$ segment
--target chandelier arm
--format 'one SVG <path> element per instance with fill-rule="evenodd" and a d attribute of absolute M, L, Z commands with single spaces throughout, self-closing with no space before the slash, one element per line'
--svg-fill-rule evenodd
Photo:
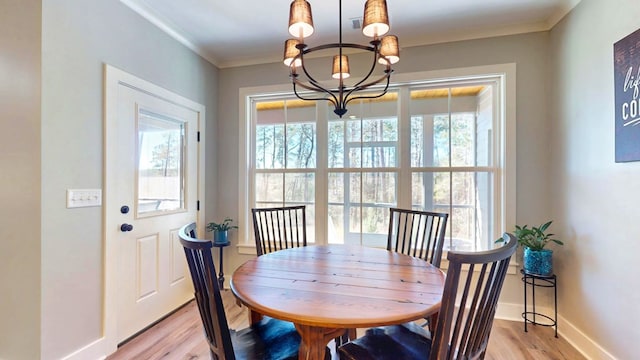
<path fill-rule="evenodd" d="M 347 92 L 347 96 L 348 96 L 357 91 L 365 90 L 372 86 L 376 85 L 386 80 L 386 83 L 384 87 L 380 92 L 385 93 L 389 87 L 391 70 L 384 73 L 386 74 L 378 78 L 365 84 L 356 86 L 349 88 Z M 365 98 L 378 97 L 376 96 L 366 96 L 362 96 L 357 98 Z"/>
<path fill-rule="evenodd" d="M 334 106 L 338 103 L 336 96 L 326 89 L 313 87 L 300 82 L 294 80 L 293 82 L 294 92 L 297 97 L 303 100 L 325 100 L 331 102 Z M 325 97 L 308 97 L 301 95 L 297 92 L 296 85 L 308 90 L 313 91 L 321 91 L 329 95 Z"/>
<path fill-rule="evenodd" d="M 307 54 L 311 52 L 333 48 L 340 48 L 341 44 L 337 43 L 331 43 L 327 44 L 324 44 L 309 48 L 305 48 L 302 52 L 303 54 Z M 352 43 L 343 43 L 341 47 L 348 48 L 352 48 L 371 51 L 376 50 L 371 45 L 370 46 Z M 296 58 L 301 56 L 299 54 Z"/>
<path fill-rule="evenodd" d="M 307 78 L 307 81 L 311 86 L 304 84 L 303 82 L 296 79 L 293 81 L 296 83 L 300 86 L 305 88 L 306 89 L 314 91 L 318 91 L 326 93 L 334 98 L 335 98 L 333 91 L 322 86 L 321 83 L 314 79 L 308 72 L 304 66 L 304 65 L 300 66 L 302 67 L 304 73 Z"/>
<path fill-rule="evenodd" d="M 333 90 L 327 89 L 310 74 L 304 65 L 304 55 L 316 51 L 334 48 L 338 48 L 342 47 L 351 48 L 369 51 L 376 53 L 376 48 L 377 47 L 351 43 L 338 44 L 340 43 L 332 43 L 328 44 L 325 44 L 310 48 L 305 48 L 301 50 L 299 55 L 296 56 L 292 62 L 292 64 L 299 59 L 301 63 L 301 67 L 308 81 L 314 87 L 305 86 L 302 81 L 294 80 L 298 85 L 304 87 L 309 90 L 325 92 L 331 95 L 335 100 L 336 96 L 332 94 L 341 92 L 340 88 Z M 373 64 L 368 73 L 360 82 L 353 86 L 349 86 L 348 88 L 356 88 L 370 76 L 375 69 L 375 61 L 377 57 L 374 54 L 374 59 Z M 379 82 L 387 75 L 386 75 L 366 86 L 369 86 Z M 292 69 L 291 74 L 296 73 Z M 387 64 L 388 70 L 390 68 Z"/>
<path fill-rule="evenodd" d="M 305 98 L 296 93 L 297 97 L 303 100 L 326 100 L 331 102 L 335 105 L 339 102 L 337 98 L 333 93 L 332 90 L 324 88 L 323 86 L 312 77 L 308 73 L 303 65 L 302 67 L 304 72 L 307 78 L 309 85 L 308 85 L 301 81 L 299 81 L 297 75 L 291 75 L 293 86 L 297 85 L 303 88 L 311 91 L 320 92 L 327 94 L 327 97 L 310 98 Z"/>
<path fill-rule="evenodd" d="M 346 109 L 346 105 L 353 100 L 362 99 L 373 99 L 378 98 L 384 96 L 387 92 L 390 82 L 390 76 L 386 76 L 386 82 L 385 86 L 381 91 L 379 94 L 367 96 L 361 95 L 363 96 L 357 96 L 349 98 L 349 96 L 347 96 L 346 100 L 343 105 Z M 376 83 L 371 83 L 364 87 L 359 88 L 364 89 Z M 353 90 L 348 93 L 350 94 L 353 93 Z M 379 79 L 380 82 L 384 77 Z"/>
<path fill-rule="evenodd" d="M 378 47 L 378 42 L 372 42 L 372 46 L 368 47 L 373 53 L 373 60 L 370 68 L 368 72 L 359 82 L 355 83 L 352 87 L 354 89 L 359 88 L 359 86 L 369 78 L 375 69 L 377 64 L 378 54 L 379 56 Z M 387 63 L 385 74 L 388 74 L 389 69 L 390 71 L 390 67 Z M 375 83 L 379 83 L 382 79 L 381 77 L 380 79 L 374 82 Z M 390 75 L 386 75 L 387 79 Z M 353 90 L 349 92 L 350 94 Z"/>
<path fill-rule="evenodd" d="M 339 102 L 337 98 L 333 93 L 333 91 L 322 86 L 322 84 L 313 78 L 304 65 L 304 60 L 303 55 L 309 52 L 308 49 L 304 49 L 295 59 L 299 58 L 301 63 L 300 67 L 301 67 L 307 79 L 307 82 L 311 85 L 308 85 L 303 82 L 298 80 L 297 75 L 294 76 L 295 72 L 295 67 L 291 68 L 291 75 L 293 83 L 298 85 L 308 90 L 313 91 L 321 92 L 325 93 L 333 99 L 321 97 L 320 100 L 326 100 L 330 101 L 335 105 Z M 300 99 L 306 100 L 301 97 L 296 94 Z M 294 64 L 294 62 L 291 63 Z"/>
<path fill-rule="evenodd" d="M 325 92 L 332 92 L 339 93 L 341 90 L 327 90 L 316 80 L 309 73 L 304 65 L 304 59 L 303 55 L 316 51 L 334 48 L 339 48 L 344 47 L 364 50 L 373 52 L 374 56 L 373 63 L 368 73 L 361 81 L 354 85 L 347 88 L 356 88 L 370 76 L 375 69 L 377 57 L 376 46 L 368 46 L 359 44 L 349 43 L 340 44 L 338 43 L 333 43 L 329 44 L 325 44 L 310 48 L 304 48 L 294 59 L 293 63 L 300 58 L 301 63 L 301 67 L 310 84 L 318 88 L 314 90 L 318 90 Z M 384 76 L 372 83 L 374 84 L 380 82 L 384 77 Z M 387 72 L 391 67 L 387 64 Z M 302 81 L 298 81 L 298 85 L 302 85 Z M 373 85 L 370 84 L 366 86 Z M 308 89 L 311 90 L 315 89 Z"/>

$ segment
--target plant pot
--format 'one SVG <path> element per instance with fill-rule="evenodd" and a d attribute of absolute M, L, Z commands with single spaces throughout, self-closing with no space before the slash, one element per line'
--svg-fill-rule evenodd
<path fill-rule="evenodd" d="M 524 271 L 530 274 L 546 276 L 549 276 L 553 274 L 552 257 L 554 251 L 547 249 L 537 250 L 533 250 L 527 247 L 524 247 L 524 254 L 523 258 L 524 262 Z"/>
<path fill-rule="evenodd" d="M 213 240 L 215 244 L 219 244 L 219 245 L 223 244 L 227 244 L 229 243 L 228 236 L 228 231 L 226 230 L 223 231 L 217 230 L 214 231 L 214 236 Z"/>

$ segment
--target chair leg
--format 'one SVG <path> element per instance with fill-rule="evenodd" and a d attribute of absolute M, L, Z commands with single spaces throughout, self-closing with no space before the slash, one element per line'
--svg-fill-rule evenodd
<path fill-rule="evenodd" d="M 349 329 L 345 329 L 345 332 L 340 336 L 335 338 L 336 348 L 345 344 L 352 340 L 355 340 L 357 337 L 356 330 L 355 328 L 351 328 Z"/>
<path fill-rule="evenodd" d="M 431 315 L 428 320 L 428 325 L 427 323 L 430 332 L 432 335 L 432 337 L 434 333 L 436 328 L 438 317 L 438 313 L 434 313 L 436 314 Z"/>
<path fill-rule="evenodd" d="M 341 335 L 340 336 L 335 338 L 336 348 L 345 344 L 352 340 L 355 340 L 357 336 L 356 333 L 356 329 L 354 328 L 350 328 L 352 329 L 345 329 L 345 332 Z"/>

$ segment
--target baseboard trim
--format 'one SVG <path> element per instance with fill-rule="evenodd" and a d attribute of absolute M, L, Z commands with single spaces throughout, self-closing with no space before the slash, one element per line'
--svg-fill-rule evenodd
<path fill-rule="evenodd" d="M 575 326 L 565 318 L 558 314 L 558 336 L 562 337 L 585 357 L 590 360 L 618 360 L 608 352 L 601 346 L 582 332 Z M 496 319 L 522 322 L 522 304 L 504 303 L 499 303 L 496 312 Z M 553 308 L 538 306 L 536 310 L 544 314 L 553 314 Z"/>
<path fill-rule="evenodd" d="M 559 315 L 559 323 L 563 326 L 559 328 L 559 334 L 562 334 L 562 337 L 585 356 L 588 360 L 618 360 L 614 356 L 607 351 L 601 346 L 581 331 L 565 318 Z"/>
<path fill-rule="evenodd" d="M 98 339 L 91 343 L 85 346 L 62 358 L 62 360 L 85 360 L 89 359 L 102 360 L 106 359 L 107 355 L 105 352 L 105 337 Z"/>

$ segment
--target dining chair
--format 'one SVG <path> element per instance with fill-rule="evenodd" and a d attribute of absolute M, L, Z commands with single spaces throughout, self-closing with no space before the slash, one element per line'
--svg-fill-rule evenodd
<path fill-rule="evenodd" d="M 257 255 L 258 256 L 280 250 L 290 248 L 307 246 L 306 221 L 306 205 L 298 206 L 275 207 L 269 208 L 253 208 L 252 213 Z"/>
<path fill-rule="evenodd" d="M 504 233 L 504 246 L 492 250 L 477 252 L 468 252 L 448 251 L 447 258 L 449 263 L 440 310 L 432 337 L 425 329 L 413 323 L 367 329 L 365 335 L 340 347 L 338 350 L 341 360 L 392 360 L 403 359 L 407 360 L 420 359 L 438 360 L 459 359 L 484 359 L 500 293 L 509 266 L 510 258 L 514 253 L 518 243 L 512 234 Z"/>
<path fill-rule="evenodd" d="M 433 212 L 396 208 L 390 208 L 389 226 L 387 244 L 387 250 L 397 252 L 422 259 L 439 268 L 441 263 L 448 219 L 448 213 Z M 427 327 L 438 316 L 435 314 L 425 320 L 421 327 Z"/>
<path fill-rule="evenodd" d="M 301 339 L 293 324 L 288 322 L 266 317 L 250 327 L 237 331 L 229 329 L 217 279 L 211 251 L 214 243 L 210 240 L 197 239 L 195 234 L 196 224 L 192 222 L 182 227 L 179 231 L 179 238 L 184 250 L 193 282 L 196 300 L 211 354 L 211 358 L 215 360 L 232 360 L 236 359 L 257 360 L 267 360 L 298 359 L 298 349 L 300 345 Z M 327 347 L 328 357 L 325 358 L 330 360 L 330 352 Z"/>
<path fill-rule="evenodd" d="M 388 236 L 387 243 L 387 250 L 401 253 L 422 259 L 437 267 L 440 267 L 448 218 L 448 213 L 422 211 L 396 208 L 390 208 L 390 215 Z"/>
<path fill-rule="evenodd" d="M 297 206 L 274 207 L 268 208 L 252 208 L 252 214 L 257 256 L 258 256 L 284 249 L 307 246 L 306 225 L 306 205 L 299 205 Z M 344 334 L 335 338 L 336 347 L 345 343 L 350 339 L 355 339 L 356 335 L 356 329 L 347 329 Z"/>

